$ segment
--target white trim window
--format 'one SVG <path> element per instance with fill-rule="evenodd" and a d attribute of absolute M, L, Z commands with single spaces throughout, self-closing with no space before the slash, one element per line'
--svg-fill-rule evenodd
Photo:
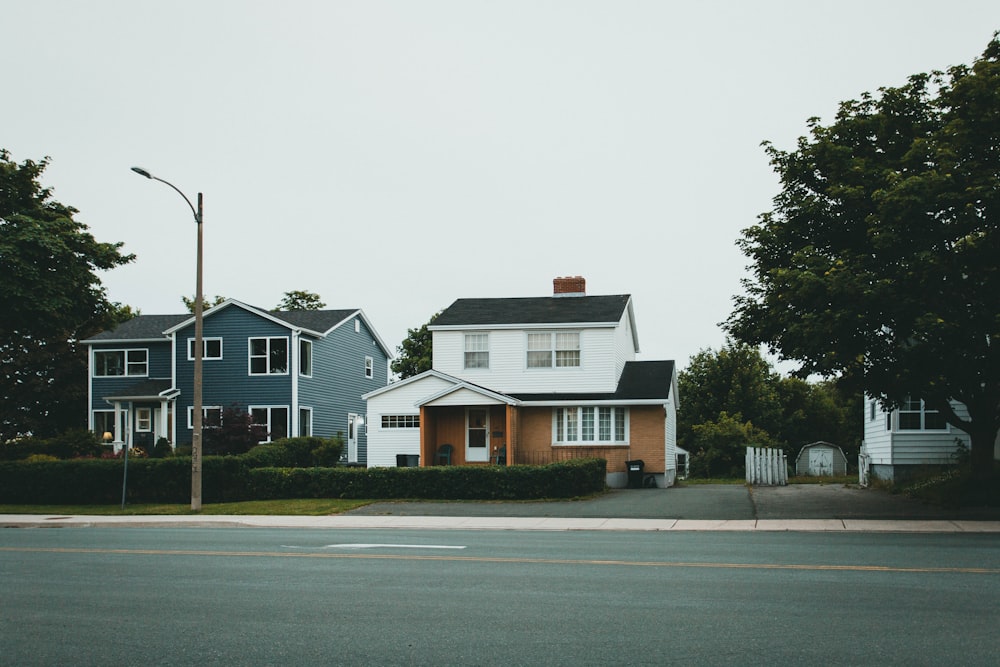
<path fill-rule="evenodd" d="M 289 420 L 288 419 L 288 406 L 250 406 L 249 409 L 253 424 L 261 425 L 265 427 L 267 432 L 265 441 L 272 441 L 288 437 Z"/>
<path fill-rule="evenodd" d="M 606 444 L 628 444 L 628 409 L 623 407 L 599 406 L 580 406 L 553 409 L 553 444 L 601 445 Z"/>
<path fill-rule="evenodd" d="M 249 375 L 288 375 L 288 337 L 250 337 L 249 342 Z"/>
<path fill-rule="evenodd" d="M 201 338 L 201 358 L 205 361 L 217 361 L 222 358 L 222 338 L 213 336 L 212 338 Z M 194 338 L 188 338 L 188 361 L 194 361 Z"/>
<path fill-rule="evenodd" d="M 365 360 L 365 378 L 373 378 L 374 374 L 374 361 L 372 357 L 366 355 Z"/>
<path fill-rule="evenodd" d="M 103 438 L 104 433 L 112 433 L 112 441 L 119 442 L 123 441 L 123 435 L 127 429 L 115 425 L 115 410 L 93 410 L 94 424 L 94 431 L 99 438 Z M 124 410 L 120 412 L 120 420 L 124 422 L 128 416 L 128 411 Z"/>
<path fill-rule="evenodd" d="M 93 377 L 134 376 L 148 376 L 148 349 L 132 349 L 130 350 L 94 350 L 93 357 Z"/>
<path fill-rule="evenodd" d="M 465 334 L 464 339 L 464 369 L 489 369 L 489 335 L 485 333 L 476 333 L 474 334 Z"/>
<path fill-rule="evenodd" d="M 312 355 L 313 345 L 311 340 L 300 339 L 299 344 L 300 349 L 299 360 L 299 374 L 304 377 L 311 377 L 313 370 L 313 360 Z"/>
<path fill-rule="evenodd" d="M 381 415 L 381 428 L 386 429 L 415 428 L 420 428 L 420 418 L 419 414 L 404 414 L 400 415 Z"/>
<path fill-rule="evenodd" d="M 223 410 L 221 406 L 202 406 L 203 420 L 203 428 L 219 428 L 222 424 L 222 420 Z M 187 406 L 187 429 L 193 429 L 193 406 Z"/>
<path fill-rule="evenodd" d="M 313 409 L 310 407 L 299 407 L 299 437 L 308 437 L 312 435 L 312 427 Z"/>
<path fill-rule="evenodd" d="M 135 413 L 135 428 L 137 432 L 144 432 L 142 433 L 152 432 L 152 409 L 148 407 L 137 407 Z"/>
<path fill-rule="evenodd" d="M 940 411 L 928 409 L 922 400 L 908 397 L 901 405 L 898 411 L 898 430 L 903 431 L 948 431 L 948 426 Z"/>
<path fill-rule="evenodd" d="M 527 332 L 527 352 L 526 363 L 528 368 L 553 368 L 580 367 L 580 332 Z"/>

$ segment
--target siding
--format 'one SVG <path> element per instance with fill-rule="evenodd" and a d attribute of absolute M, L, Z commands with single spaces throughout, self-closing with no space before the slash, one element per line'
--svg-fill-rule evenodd
<path fill-rule="evenodd" d="M 526 352 L 527 338 L 524 330 L 506 330 L 472 331 L 468 333 L 489 333 L 490 369 L 464 369 L 464 331 L 433 331 L 433 368 L 437 370 L 504 393 L 538 393 L 566 391 L 579 392 L 614 392 L 621 369 L 615 353 L 616 329 L 608 328 L 580 329 L 581 366 L 576 368 L 526 369 Z M 536 331 L 548 331 L 541 328 Z"/>
<path fill-rule="evenodd" d="M 107 350 L 144 349 L 148 350 L 148 374 L 144 376 L 91 377 L 91 410 L 107 410 L 112 408 L 102 397 L 120 393 L 132 386 L 149 379 L 167 379 L 171 377 L 171 349 L 170 342 L 165 339 L 161 342 L 126 344 L 91 344 L 90 361 L 88 368 L 88 373 L 93 373 L 93 351 Z"/>
<path fill-rule="evenodd" d="M 395 466 L 395 454 L 419 454 L 420 438 L 419 429 L 381 429 L 381 415 L 419 415 L 418 403 L 428 396 L 453 385 L 452 383 L 434 376 L 429 376 L 399 386 L 369 399 L 367 407 L 367 419 L 368 431 L 367 438 L 368 450 L 367 463 L 368 467 L 381 466 Z"/>
<path fill-rule="evenodd" d="M 349 414 L 366 415 L 366 402 L 360 397 L 365 393 L 384 387 L 388 382 L 388 360 L 384 351 L 376 344 L 374 335 L 357 316 L 344 322 L 321 339 L 313 342 L 313 378 L 299 377 L 299 405 L 313 408 L 313 434 L 327 438 L 341 433 L 346 439 Z M 367 457 L 370 422 L 366 417 L 365 426 L 357 429 L 358 462 L 364 463 Z M 373 358 L 373 378 L 365 377 L 365 357 Z M 355 320 L 359 320 L 359 331 L 355 331 Z"/>
<path fill-rule="evenodd" d="M 892 413 L 892 431 L 886 430 L 886 412 L 876 404 L 875 419 L 871 419 L 870 397 L 866 397 L 864 408 L 864 445 L 873 465 L 905 465 L 946 464 L 953 463 L 958 440 L 968 445 L 970 436 L 950 425 L 946 431 L 914 431 L 897 429 L 898 421 L 896 411 Z M 960 418 L 967 418 L 968 414 L 965 406 L 957 402 L 951 404 Z"/>

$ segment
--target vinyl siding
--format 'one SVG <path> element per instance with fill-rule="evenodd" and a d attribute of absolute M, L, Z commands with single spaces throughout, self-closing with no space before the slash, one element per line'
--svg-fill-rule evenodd
<path fill-rule="evenodd" d="M 898 420 L 896 411 L 892 412 L 892 431 L 886 429 L 886 412 L 876 404 L 875 419 L 871 419 L 870 405 L 871 397 L 866 397 L 864 408 L 864 445 L 873 465 L 912 465 L 945 464 L 953 463 L 958 440 L 969 444 L 969 436 L 961 431 L 950 426 L 944 431 L 922 431 L 898 430 Z M 963 418 L 967 418 L 967 411 L 961 403 L 953 402 L 953 407 L 958 415 Z"/>
<path fill-rule="evenodd" d="M 381 424 L 381 415 L 419 415 L 420 411 L 417 404 L 425 398 L 454 385 L 449 381 L 433 376 L 429 376 L 394 388 L 368 400 L 368 439 L 367 463 L 368 467 L 384 466 L 396 466 L 396 454 L 420 454 L 420 428 L 390 429 L 382 429 Z"/>
<path fill-rule="evenodd" d="M 90 377 L 91 387 L 91 410 L 106 410 L 111 409 L 110 405 L 103 397 L 120 393 L 141 382 L 151 379 L 166 379 L 171 377 L 171 349 L 170 342 L 165 339 L 161 342 L 146 342 L 131 344 L 91 344 L 90 359 L 87 373 L 93 374 L 93 352 L 103 350 L 114 350 L 143 349 L 148 350 L 148 374 L 143 376 Z"/>
<path fill-rule="evenodd" d="M 567 391 L 578 392 L 614 392 L 621 369 L 615 352 L 617 328 L 602 328 L 580 329 L 581 367 L 530 369 L 526 367 L 527 345 L 526 331 L 518 329 L 484 330 L 471 331 L 467 333 L 489 333 L 489 369 L 464 369 L 464 331 L 433 331 L 433 367 L 437 370 L 504 393 L 537 393 Z M 575 330 L 537 328 L 529 331 L 544 331 Z"/>
<path fill-rule="evenodd" d="M 361 395 L 388 385 L 388 359 L 384 351 L 375 342 L 374 336 L 362 320 L 356 333 L 353 319 L 347 320 L 322 339 L 314 340 L 312 378 L 299 377 L 299 405 L 313 408 L 313 433 L 318 436 L 329 437 L 341 434 L 346 438 L 348 427 L 348 413 L 365 416 L 366 405 Z M 365 431 L 370 429 L 370 423 L 366 417 L 366 426 L 358 429 L 358 462 L 364 463 L 367 459 L 368 441 Z M 373 358 L 373 378 L 365 377 L 365 357 Z"/>

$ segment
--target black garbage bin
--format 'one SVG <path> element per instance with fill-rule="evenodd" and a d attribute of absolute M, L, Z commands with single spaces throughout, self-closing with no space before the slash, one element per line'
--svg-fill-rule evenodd
<path fill-rule="evenodd" d="M 643 487 L 644 465 L 644 460 L 631 460 L 626 462 L 626 466 L 628 474 L 628 488 L 638 489 Z"/>
<path fill-rule="evenodd" d="M 419 467 L 419 455 L 415 454 L 396 454 L 396 463 L 397 467 Z"/>

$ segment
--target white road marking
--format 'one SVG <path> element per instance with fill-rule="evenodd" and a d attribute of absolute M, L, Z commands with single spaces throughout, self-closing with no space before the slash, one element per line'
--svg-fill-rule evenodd
<path fill-rule="evenodd" d="M 461 550 L 466 548 L 466 546 L 450 545 L 432 545 L 410 544 L 390 544 L 368 543 L 346 543 L 342 544 L 332 544 L 319 547 L 307 547 L 287 545 L 282 545 L 283 548 L 298 549 L 313 549 L 317 548 L 326 549 L 364 549 L 383 548 L 406 549 L 427 549 L 450 550 Z"/>

